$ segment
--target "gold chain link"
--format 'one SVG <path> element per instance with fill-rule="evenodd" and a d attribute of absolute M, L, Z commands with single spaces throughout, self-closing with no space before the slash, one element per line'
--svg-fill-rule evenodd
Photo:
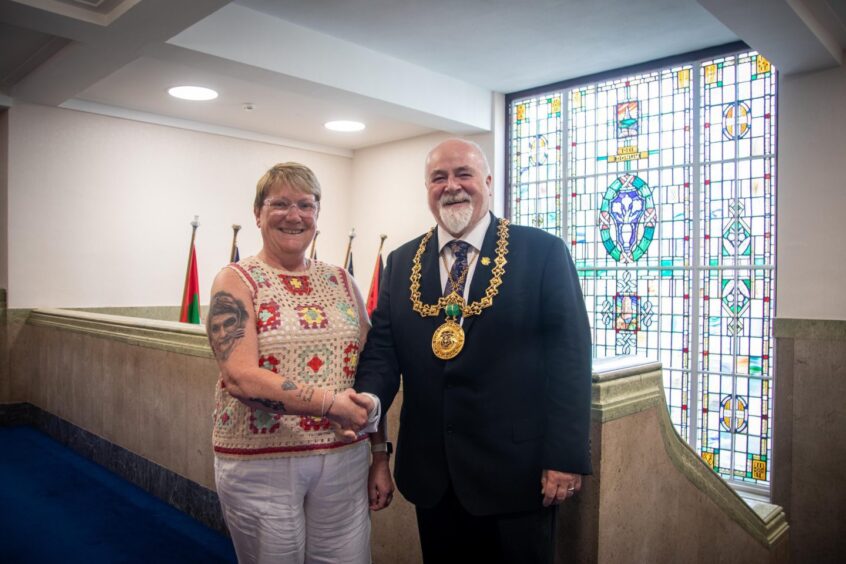
<path fill-rule="evenodd" d="M 502 282 L 502 277 L 505 272 L 506 256 L 508 252 L 508 230 L 509 220 L 500 217 L 497 229 L 498 238 L 494 266 L 491 272 L 492 276 L 484 296 L 479 300 L 467 305 L 461 297 L 463 316 L 467 317 L 480 314 L 483 309 L 491 306 L 494 298 L 498 293 L 498 289 Z M 440 297 L 437 303 L 431 305 L 423 304 L 420 300 L 421 258 L 426 247 L 435 230 L 434 226 L 424 236 L 413 259 L 413 266 L 410 278 L 410 298 L 413 305 L 413 310 L 423 316 L 437 316 L 448 303 L 446 296 Z"/>

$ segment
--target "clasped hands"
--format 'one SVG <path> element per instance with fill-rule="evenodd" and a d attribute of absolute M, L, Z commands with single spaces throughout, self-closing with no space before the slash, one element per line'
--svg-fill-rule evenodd
<path fill-rule="evenodd" d="M 354 389 L 350 388 L 336 394 L 332 408 L 324 415 L 332 422 L 334 432 L 338 438 L 347 442 L 353 441 L 362 429 L 368 426 L 370 412 L 376 407 L 373 399 L 367 395 L 356 393 Z"/>

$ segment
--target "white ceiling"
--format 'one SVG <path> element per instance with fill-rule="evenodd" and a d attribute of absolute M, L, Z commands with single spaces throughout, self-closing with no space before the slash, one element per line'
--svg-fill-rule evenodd
<path fill-rule="evenodd" d="M 765 54 L 782 72 L 793 73 L 841 65 L 846 41 L 846 1 L 842 0 L 369 0 L 107 0 L 94 7 L 91 0 L 0 0 L 0 104 L 40 103 L 349 154 L 351 150 L 441 130 L 461 135 L 489 131 L 495 110 L 494 96 L 741 40 Z M 165 93 L 170 86 L 189 83 L 212 87 L 221 93 L 217 101 L 194 103 L 173 99 Z M 321 124 L 332 119 L 357 119 L 368 124 L 364 132 L 342 134 L 326 131 Z"/>

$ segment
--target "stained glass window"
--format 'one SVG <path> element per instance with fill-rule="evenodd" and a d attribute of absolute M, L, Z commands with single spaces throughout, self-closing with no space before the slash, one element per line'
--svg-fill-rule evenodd
<path fill-rule="evenodd" d="M 663 363 L 666 399 L 674 426 L 716 472 L 732 482 L 768 487 L 770 478 L 771 371 L 775 200 L 775 72 L 763 56 L 753 52 L 709 59 L 510 100 L 510 218 L 517 223 L 537 226 L 567 239 L 581 279 L 592 328 L 595 357 L 642 353 Z"/>

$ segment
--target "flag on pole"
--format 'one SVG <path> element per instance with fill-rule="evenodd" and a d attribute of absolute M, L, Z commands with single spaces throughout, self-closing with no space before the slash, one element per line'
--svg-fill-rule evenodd
<path fill-rule="evenodd" d="M 188 270 L 186 277 L 184 291 L 184 296 L 180 314 L 180 322 L 189 323 L 200 324 L 199 286 L 197 266 L 195 247 L 192 244 Z"/>
<path fill-rule="evenodd" d="M 370 286 L 366 303 L 366 309 L 369 317 L 371 316 L 377 305 L 381 279 L 383 268 L 383 264 L 381 252 L 377 255 L 377 259 Z"/>
<path fill-rule="evenodd" d="M 240 259 L 238 246 L 236 245 L 234 249 L 234 253 L 231 262 L 235 263 L 239 262 Z"/>
<path fill-rule="evenodd" d="M 352 277 L 353 275 L 354 277 L 353 260 L 353 256 L 351 251 L 350 250 L 348 257 L 347 263 L 346 265 L 346 269 Z"/>

